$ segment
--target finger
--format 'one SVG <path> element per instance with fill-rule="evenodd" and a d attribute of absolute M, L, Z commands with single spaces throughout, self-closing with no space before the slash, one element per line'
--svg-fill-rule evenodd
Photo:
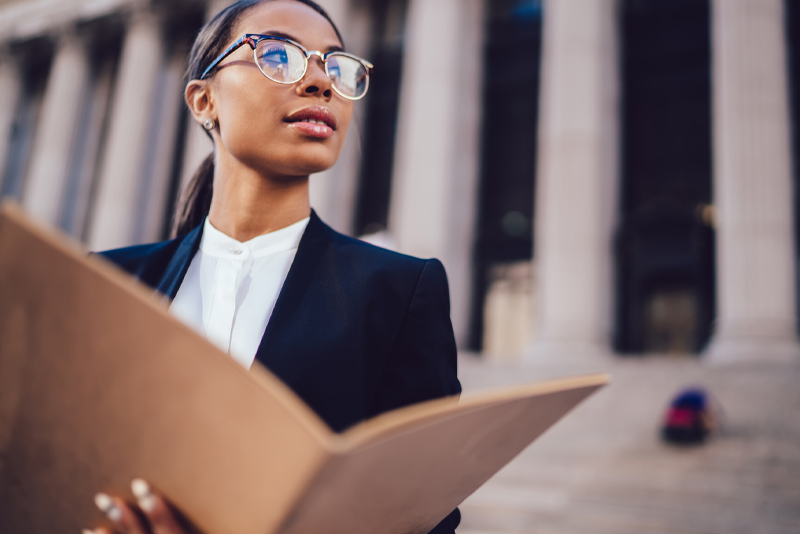
<path fill-rule="evenodd" d="M 139 506 L 149 521 L 153 534 L 185 534 L 185 531 L 180 526 L 174 514 L 163 498 L 152 490 L 149 484 L 144 479 L 134 479 L 131 484 L 132 491 L 137 500 Z"/>
<path fill-rule="evenodd" d="M 82 530 L 82 534 L 115 534 L 115 532 L 105 527 L 101 527 L 93 530 L 85 529 Z"/>
<path fill-rule="evenodd" d="M 110 496 L 104 493 L 98 493 L 95 497 L 95 504 L 117 528 L 126 534 L 147 534 L 148 532 L 140 519 L 137 515 L 124 500 Z"/>

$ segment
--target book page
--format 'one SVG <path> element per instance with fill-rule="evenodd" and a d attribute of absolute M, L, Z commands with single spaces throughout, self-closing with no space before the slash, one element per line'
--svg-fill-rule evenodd
<path fill-rule="evenodd" d="M 167 313 L 165 305 L 152 297 L 152 292 L 97 258 L 87 258 L 27 223 L 16 209 L 5 207 L 0 214 L 0 442 L 0 532 L 73 532 L 102 522 L 92 500 L 97 491 L 130 496 L 129 483 L 134 476 L 150 480 L 203 532 L 258 534 L 274 531 L 327 457 L 330 433 L 320 420 L 278 380 L 262 369 L 249 372 Z"/>
<path fill-rule="evenodd" d="M 592 375 L 499 390 L 466 397 L 460 401 L 445 399 L 421 404 L 387 414 L 352 429 L 343 435 L 346 445 L 323 469 L 280 532 L 286 534 L 321 532 L 328 534 L 396 534 L 427 533 L 465 499 L 570 410 L 608 381 L 606 375 Z"/>

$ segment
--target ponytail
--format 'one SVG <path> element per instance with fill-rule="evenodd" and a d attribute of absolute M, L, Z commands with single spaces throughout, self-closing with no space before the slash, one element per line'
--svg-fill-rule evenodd
<path fill-rule="evenodd" d="M 200 224 L 209 213 L 213 191 L 214 161 L 214 154 L 212 151 L 203 161 L 188 183 L 180 197 L 173 222 L 172 237 L 178 237 L 183 236 Z"/>

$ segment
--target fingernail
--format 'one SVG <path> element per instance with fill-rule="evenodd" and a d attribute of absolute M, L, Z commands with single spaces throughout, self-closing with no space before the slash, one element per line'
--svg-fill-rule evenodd
<path fill-rule="evenodd" d="M 82 529 L 82 534 L 95 534 L 95 532 L 91 530 L 87 529 Z"/>
<path fill-rule="evenodd" d="M 155 507 L 155 497 L 152 493 L 149 485 L 145 480 L 137 478 L 131 482 L 131 489 L 139 504 L 140 508 L 146 512 L 152 512 Z"/>
<path fill-rule="evenodd" d="M 122 518 L 122 511 L 113 501 L 110 496 L 104 493 L 98 493 L 95 497 L 95 504 L 110 520 L 116 523 L 120 522 Z"/>

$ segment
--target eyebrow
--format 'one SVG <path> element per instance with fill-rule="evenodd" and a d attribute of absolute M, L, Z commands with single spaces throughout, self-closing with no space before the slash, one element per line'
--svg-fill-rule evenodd
<path fill-rule="evenodd" d="M 293 41 L 302 44 L 300 40 L 293 36 L 284 32 L 278 31 L 266 31 L 261 33 L 261 35 L 268 35 L 285 38 Z M 341 46 L 333 45 L 326 48 L 325 52 L 335 52 L 339 51 L 344 52 L 344 50 Z"/>

